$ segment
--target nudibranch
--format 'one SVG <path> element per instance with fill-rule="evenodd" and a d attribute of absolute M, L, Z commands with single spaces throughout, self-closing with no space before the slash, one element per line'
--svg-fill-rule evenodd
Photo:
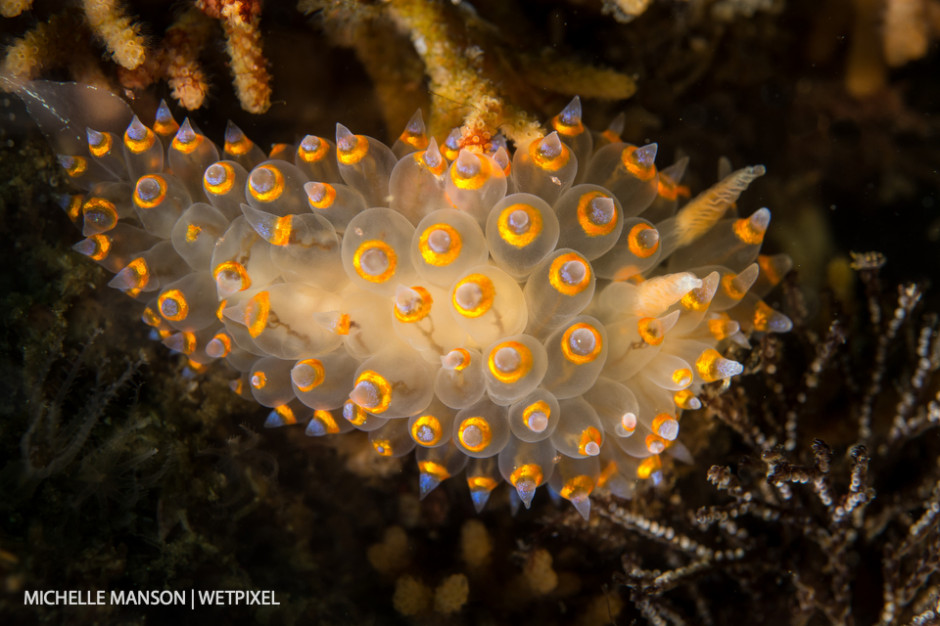
<path fill-rule="evenodd" d="M 50 141 L 76 192 L 63 203 L 85 238 L 73 248 L 115 274 L 109 285 L 142 302 L 142 318 L 169 349 L 185 355 L 195 371 L 220 360 L 236 374 L 231 388 L 270 410 L 266 426 L 301 425 L 311 437 L 365 430 L 377 454 L 397 457 L 416 451 L 422 496 L 462 471 L 478 511 L 502 479 L 527 508 L 541 484 L 567 499 L 587 518 L 591 493 L 600 488 L 628 498 L 640 479 L 660 479 L 663 453 L 687 460 L 689 452 L 678 440 L 682 411 L 700 408 L 703 385 L 740 375 L 743 365 L 722 355 L 731 343 L 747 346 L 752 333 L 787 332 L 792 322 L 761 299 L 791 267 L 789 257 L 759 255 L 771 211 L 762 207 L 746 217 L 735 217 L 737 198 L 765 169 L 759 165 L 736 170 L 692 199 L 680 182 L 687 160 L 660 170 L 653 164 L 658 146 L 625 144 L 614 130 L 594 134 L 583 125 L 578 97 L 550 121 L 551 132 L 511 151 L 504 141 L 462 148 L 456 132 L 440 144 L 427 136 L 419 111 L 392 147 L 337 125 L 334 139 L 309 134 L 295 145 L 276 145 L 268 155 L 231 123 L 219 148 L 188 120 L 178 123 L 163 102 L 149 127 L 116 95 L 84 85 L 39 81 L 13 86 Z"/>

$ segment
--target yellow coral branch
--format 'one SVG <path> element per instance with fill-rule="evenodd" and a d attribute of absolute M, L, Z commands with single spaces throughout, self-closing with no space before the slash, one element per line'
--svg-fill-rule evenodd
<path fill-rule="evenodd" d="M 7 48 L 5 57 L 0 68 L 0 72 L 16 79 L 29 80 L 37 78 L 45 71 L 64 63 L 77 47 L 85 47 L 79 43 L 83 38 L 83 30 L 80 22 L 72 13 L 62 13 L 54 16 L 47 22 L 40 22 L 22 37 L 17 39 Z"/>
<path fill-rule="evenodd" d="M 263 55 L 260 27 L 261 0 L 199 0 L 196 5 L 208 15 L 221 20 L 226 39 L 226 50 L 230 59 L 236 93 L 243 109 L 256 114 L 264 113 L 270 106 L 271 90 L 267 62 Z"/>
<path fill-rule="evenodd" d="M 231 60 L 235 86 L 240 102 L 245 110 L 254 113 L 264 113 L 270 106 L 270 76 L 265 66 L 266 62 L 262 52 L 260 31 L 258 27 L 260 19 L 256 18 L 247 23 L 236 20 L 226 20 L 224 27 L 227 39 L 227 50 Z"/>
<path fill-rule="evenodd" d="M 418 108 L 430 111 L 430 96 L 424 86 L 424 64 L 398 30 L 384 15 L 379 6 L 352 0 L 299 0 L 297 9 L 306 15 L 318 14 L 317 20 L 323 22 L 323 29 L 334 43 L 352 48 L 371 80 L 387 128 L 393 133 L 399 132 Z"/>
<path fill-rule="evenodd" d="M 32 0 L 0 0 L 0 16 L 7 18 L 10 18 L 18 16 L 23 12 L 30 9 L 32 5 Z"/>
<path fill-rule="evenodd" d="M 608 68 L 589 66 L 570 59 L 564 59 L 549 53 L 538 56 L 524 57 L 523 61 L 526 80 L 536 87 L 542 87 L 560 93 L 571 95 L 578 95 L 584 98 L 596 98 L 614 100 L 628 99 L 636 92 L 636 83 L 629 76 Z"/>
<path fill-rule="evenodd" d="M 186 109 L 192 110 L 201 108 L 209 89 L 206 77 L 198 61 L 199 54 L 208 41 L 212 31 L 212 21 L 207 18 L 197 9 L 191 8 L 185 12 L 167 29 L 163 44 L 166 57 L 166 72 L 173 97 Z"/>
<path fill-rule="evenodd" d="M 424 62 L 432 94 L 432 107 L 430 123 L 430 133 L 441 138 L 452 127 L 463 125 L 465 135 L 492 135 L 498 130 L 514 141 L 521 142 L 541 134 L 538 123 L 524 112 L 506 103 L 502 95 L 492 81 L 485 77 L 482 68 L 484 51 L 478 47 L 461 42 L 458 29 L 451 26 L 454 18 L 445 9 L 444 3 L 421 0 L 390 0 L 389 7 L 392 17 L 408 33 L 417 52 Z"/>
<path fill-rule="evenodd" d="M 138 67 L 146 60 L 146 47 L 138 25 L 127 16 L 117 0 L 83 0 L 82 5 L 89 24 L 93 32 L 102 39 L 115 61 L 124 68 L 132 70 Z"/>

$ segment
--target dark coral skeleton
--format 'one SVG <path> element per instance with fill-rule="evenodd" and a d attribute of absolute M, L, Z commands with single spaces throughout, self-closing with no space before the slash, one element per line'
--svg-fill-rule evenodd
<path fill-rule="evenodd" d="M 622 562 L 622 573 L 615 576 L 612 590 L 621 589 L 650 624 L 724 623 L 745 613 L 761 623 L 936 624 L 940 613 L 940 592 L 936 574 L 940 556 L 940 473 L 937 466 L 936 428 L 940 422 L 938 318 L 919 309 L 924 287 L 914 283 L 900 285 L 893 300 L 885 299 L 877 273 L 885 258 L 876 253 L 855 256 L 854 265 L 866 289 L 868 319 L 852 323 L 852 317 L 837 311 L 825 331 L 816 334 L 798 314 L 792 335 L 765 338 L 746 360 L 747 377 L 726 394 L 703 397 L 704 412 L 724 425 L 711 434 L 710 446 L 725 437 L 741 461 L 711 465 L 706 478 L 717 492 L 705 498 L 688 490 L 702 483 L 698 468 L 677 480 L 677 495 L 667 501 L 649 493 L 630 503 L 611 498 L 595 506 L 601 522 L 585 527 L 571 514 L 560 520 L 586 536 L 580 539 L 615 551 Z M 786 290 L 793 310 L 802 308 L 791 279 Z M 835 448 L 812 435 L 819 432 L 840 443 Z M 736 598 L 732 608 L 722 602 L 729 594 Z"/>

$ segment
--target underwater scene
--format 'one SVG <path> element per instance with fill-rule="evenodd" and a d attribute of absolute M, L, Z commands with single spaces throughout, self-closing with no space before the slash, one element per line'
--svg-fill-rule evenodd
<path fill-rule="evenodd" d="M 261 623 L 266 624 L 940 624 L 940 292 L 935 284 L 940 250 L 940 84 L 937 79 L 938 0 L 364 0 L 0 1 L 0 200 L 2 333 L 0 340 L 0 619 L 11 624 Z"/>

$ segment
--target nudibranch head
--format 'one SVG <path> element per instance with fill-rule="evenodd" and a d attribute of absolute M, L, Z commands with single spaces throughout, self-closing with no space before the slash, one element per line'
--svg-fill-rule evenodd
<path fill-rule="evenodd" d="M 337 124 L 334 141 L 313 134 L 268 156 L 231 123 L 221 150 L 186 120 L 179 125 L 163 103 L 150 129 L 116 96 L 99 90 L 40 82 L 22 87 L 20 94 L 61 153 L 60 162 L 85 195 L 75 213 L 88 238 L 73 248 L 116 274 L 110 284 L 147 305 L 145 320 L 197 369 L 217 360 L 241 375 L 236 387 L 270 410 L 266 426 L 303 425 L 310 437 L 365 430 L 377 455 L 402 456 L 416 450 L 422 495 L 463 470 L 478 511 L 502 478 L 526 508 L 544 484 L 588 516 L 592 494 L 601 488 L 629 498 L 637 481 L 660 477 L 663 455 L 688 458 L 680 433 L 682 411 L 699 409 L 702 386 L 741 375 L 743 366 L 722 354 L 730 344 L 747 345 L 751 333 L 789 331 L 790 320 L 760 299 L 788 270 L 787 259 L 759 255 L 771 212 L 763 207 L 747 217 L 730 216 L 741 193 L 764 167 L 740 169 L 680 207 L 684 161 L 660 173 L 655 164 L 657 145 L 634 146 L 609 133 L 600 140 L 583 126 L 577 97 L 551 122 L 554 131 L 513 151 L 495 136 L 468 149 L 456 131 L 441 144 L 426 135 L 421 114 L 414 116 L 392 148 Z M 89 114 L 77 106 L 49 115 L 76 93 L 99 104 Z"/>

